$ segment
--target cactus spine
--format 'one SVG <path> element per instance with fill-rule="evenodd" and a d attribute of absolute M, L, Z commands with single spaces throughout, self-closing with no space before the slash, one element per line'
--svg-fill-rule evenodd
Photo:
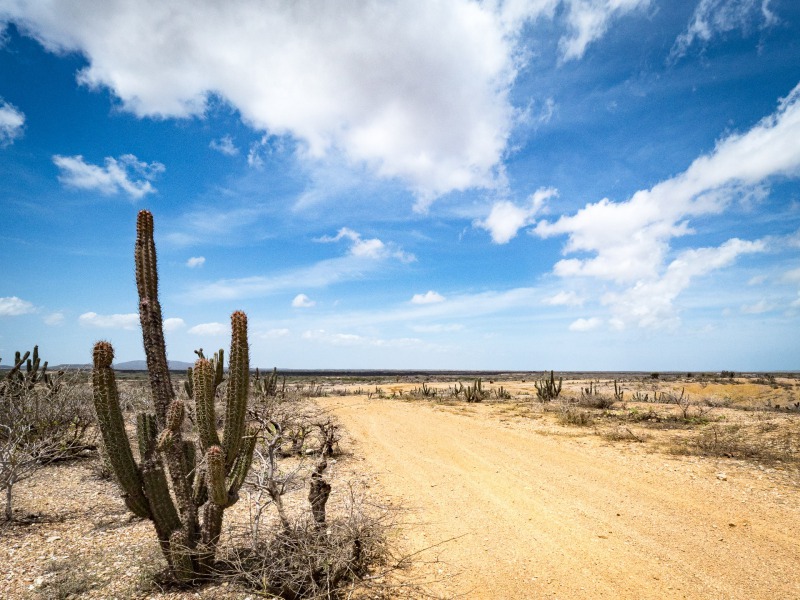
<path fill-rule="evenodd" d="M 217 388 L 223 379 L 222 349 L 209 362 L 199 350 L 199 358 L 190 374 L 187 395 L 194 400 L 198 431 L 197 444 L 182 438 L 186 411 L 183 400 L 175 397 L 167 364 L 160 305 L 158 299 L 158 279 L 152 215 L 147 211 L 139 211 L 135 258 L 140 319 L 155 413 L 137 414 L 137 433 L 140 462 L 135 461 L 125 429 L 112 365 L 113 349 L 108 342 L 99 342 L 94 346 L 93 395 L 103 440 L 126 504 L 137 516 L 152 519 L 163 552 L 176 578 L 183 581 L 205 577 L 210 573 L 222 525 L 223 511 L 235 502 L 251 462 L 255 444 L 254 432 L 245 433 L 249 375 L 249 356 L 246 314 L 237 311 L 232 316 L 232 336 L 223 441 L 217 435 L 214 403 Z"/>

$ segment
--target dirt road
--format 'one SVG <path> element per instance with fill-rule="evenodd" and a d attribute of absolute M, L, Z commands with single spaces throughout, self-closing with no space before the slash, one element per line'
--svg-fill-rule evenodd
<path fill-rule="evenodd" d="M 433 566 L 425 575 L 444 578 L 430 588 L 445 598 L 460 594 L 468 598 L 660 599 L 677 598 L 716 599 L 800 599 L 800 496 L 796 486 L 781 482 L 780 474 L 737 462 L 664 455 L 634 443 L 610 443 L 589 432 L 545 424 L 545 419 L 509 415 L 500 405 L 445 405 L 349 397 L 322 401 L 342 420 L 358 453 L 378 476 L 380 489 L 412 508 L 417 525 L 408 528 L 407 535 L 411 551 L 456 537 L 438 548 L 444 562 Z"/>

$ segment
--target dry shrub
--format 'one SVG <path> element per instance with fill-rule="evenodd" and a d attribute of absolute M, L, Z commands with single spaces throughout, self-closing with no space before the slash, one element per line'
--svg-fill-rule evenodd
<path fill-rule="evenodd" d="M 800 458 L 797 427 L 781 427 L 765 424 L 753 426 L 715 424 L 682 441 L 671 448 L 674 453 L 742 459 L 768 463 L 779 462 L 793 464 L 800 467 Z"/>
<path fill-rule="evenodd" d="M 289 524 L 278 522 L 271 527 L 262 529 L 261 535 L 255 541 L 249 533 L 243 533 L 231 544 L 234 548 L 222 559 L 223 572 L 249 590 L 266 595 L 289 599 L 322 599 L 350 597 L 357 593 L 373 598 L 403 597 L 398 593 L 406 588 L 393 581 L 392 575 L 403 566 L 403 560 L 397 557 L 389 542 L 392 532 L 396 526 L 396 510 L 368 503 L 364 494 L 351 486 L 341 509 L 321 524 L 305 516 Z"/>

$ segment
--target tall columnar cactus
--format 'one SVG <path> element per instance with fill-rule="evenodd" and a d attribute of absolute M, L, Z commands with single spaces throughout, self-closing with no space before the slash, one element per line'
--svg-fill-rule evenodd
<path fill-rule="evenodd" d="M 238 492 L 250 467 L 255 444 L 255 432 L 246 428 L 249 367 L 246 314 L 236 311 L 232 316 L 232 338 L 223 437 L 219 439 L 214 408 L 216 391 L 223 378 L 221 350 L 210 362 L 201 353 L 191 372 L 187 393 L 194 400 L 197 425 L 196 441 L 184 440 L 185 407 L 183 400 L 175 396 L 167 364 L 159 297 L 152 214 L 142 210 L 138 215 L 135 260 L 141 326 L 155 412 L 137 414 L 139 462 L 135 458 L 126 432 L 112 365 L 114 348 L 106 341 L 97 342 L 94 347 L 93 396 L 101 432 L 111 465 L 122 490 L 125 503 L 135 515 L 152 520 L 163 552 L 176 578 L 186 581 L 201 578 L 210 573 L 223 522 L 223 511 L 238 500 Z"/>

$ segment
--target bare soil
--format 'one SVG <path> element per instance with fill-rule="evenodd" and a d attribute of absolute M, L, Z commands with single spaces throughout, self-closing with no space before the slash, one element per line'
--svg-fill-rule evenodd
<path fill-rule="evenodd" d="M 377 502 L 408 508 L 397 541 L 415 562 L 403 575 L 439 598 L 780 599 L 800 599 L 800 469 L 800 386 L 795 379 L 772 383 L 704 381 L 626 381 L 626 401 L 609 410 L 587 409 L 578 405 L 538 403 L 532 381 L 483 382 L 488 392 L 501 385 L 513 394 L 512 401 L 488 397 L 481 404 L 442 398 L 449 382 L 428 382 L 443 391 L 436 399 L 409 398 L 417 382 L 382 383 L 379 395 L 340 381 L 326 383 L 319 389 L 330 395 L 317 401 L 338 416 L 348 432 L 341 446 L 346 453 L 329 467 L 334 490 L 330 505 L 347 492 L 347 481 L 366 487 Z M 81 598 L 226 599 L 256 597 L 222 582 L 187 591 L 160 587 L 152 578 L 164 565 L 150 524 L 130 516 L 112 482 L 98 479 L 96 459 L 44 468 L 14 489 L 16 524 L 0 524 L 0 598 L 39 600 Z M 630 401 L 634 390 L 651 393 L 657 389 L 692 395 L 691 420 L 677 420 L 682 407 Z M 225 514 L 226 525 L 246 527 L 251 515 L 245 498 Z M 690 442 L 705 432 L 722 449 L 718 456 L 697 455 Z M 566 409 L 588 414 L 588 426 L 577 426 L 562 419 Z M 586 381 L 565 382 L 564 396 L 576 398 Z M 733 457 L 754 448 L 764 455 L 725 458 L 727 447 Z M 307 490 L 302 489 L 294 502 L 304 506 Z M 603 393 L 612 393 L 611 380 L 600 383 Z M 652 412 L 659 419 L 639 420 Z"/>
<path fill-rule="evenodd" d="M 560 426 L 532 404 L 498 403 L 438 403 L 362 397 L 327 398 L 321 402 L 335 413 L 348 429 L 355 449 L 378 474 L 381 489 L 413 510 L 406 531 L 408 553 L 430 548 L 419 556 L 441 560 L 417 569 L 416 576 L 427 580 L 435 596 L 477 598 L 665 599 L 669 598 L 800 599 L 800 508 L 796 470 L 735 460 L 671 455 L 654 443 L 608 442 L 593 429 Z M 396 385 L 395 394 L 408 390 Z"/>

